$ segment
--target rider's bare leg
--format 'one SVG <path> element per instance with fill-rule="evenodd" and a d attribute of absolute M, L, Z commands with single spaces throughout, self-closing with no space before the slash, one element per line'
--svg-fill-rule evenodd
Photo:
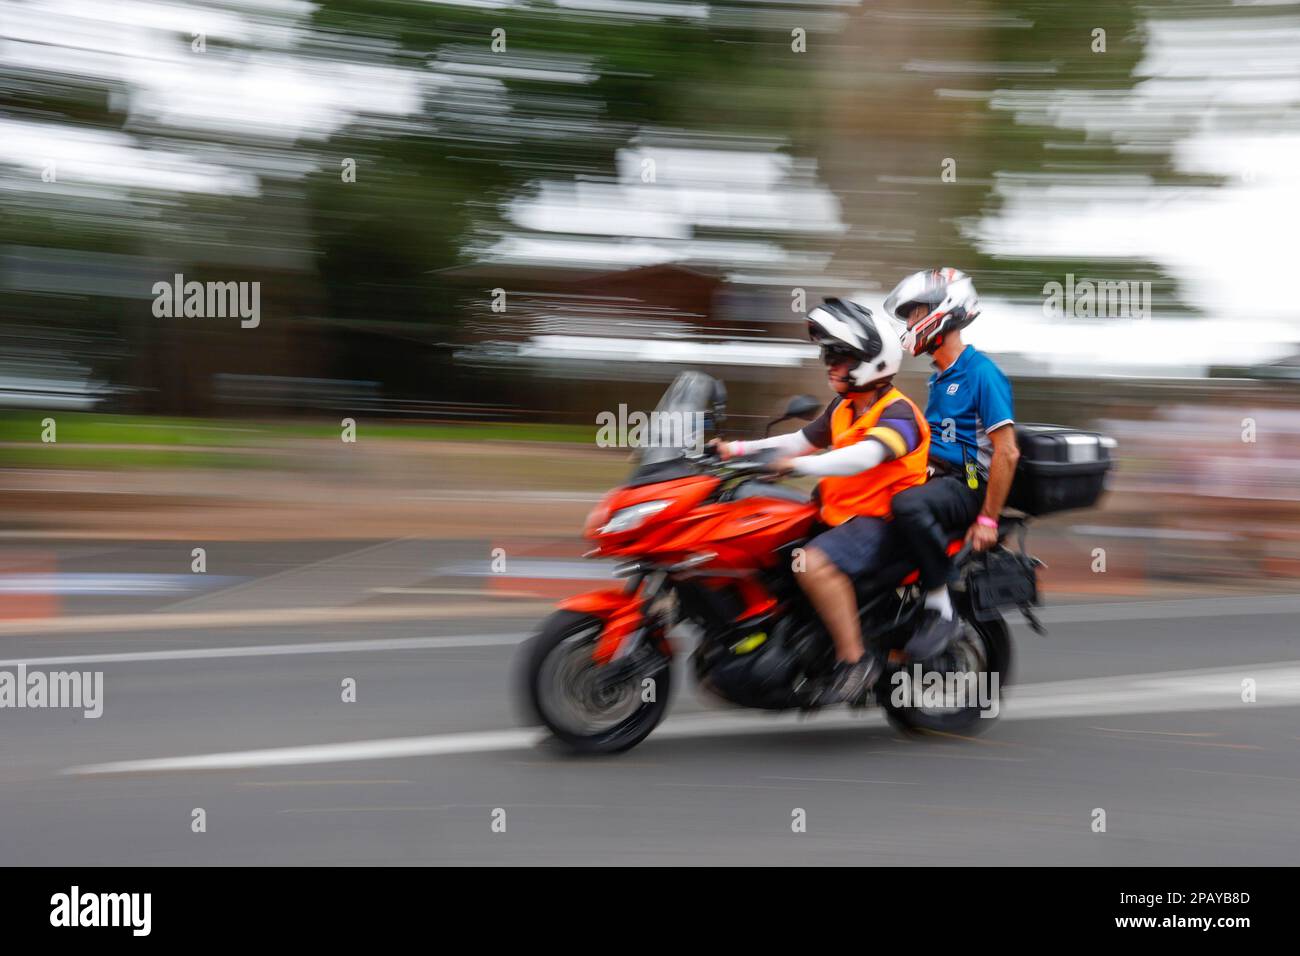
<path fill-rule="evenodd" d="M 857 663 L 865 653 L 857 611 L 857 601 L 852 581 L 819 549 L 812 547 L 805 551 L 805 568 L 795 576 L 828 630 L 835 647 L 837 660 L 849 663 Z"/>

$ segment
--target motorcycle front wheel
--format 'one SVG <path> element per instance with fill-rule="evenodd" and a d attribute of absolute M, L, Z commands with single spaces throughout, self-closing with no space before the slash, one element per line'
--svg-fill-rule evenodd
<path fill-rule="evenodd" d="M 669 658 L 648 649 L 646 665 L 622 681 L 611 683 L 601 678 L 605 667 L 593 660 L 593 651 L 605 623 L 597 616 L 559 610 L 548 617 L 537 634 L 525 644 L 522 656 L 523 697 L 532 715 L 551 732 L 556 739 L 574 752 L 588 754 L 610 754 L 627 750 L 644 740 L 666 715 L 671 687 L 672 671 Z"/>

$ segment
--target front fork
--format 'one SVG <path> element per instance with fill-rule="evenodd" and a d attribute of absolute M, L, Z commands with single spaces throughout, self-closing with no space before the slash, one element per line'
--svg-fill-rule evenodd
<path fill-rule="evenodd" d="M 667 587 L 668 575 L 662 570 L 637 573 L 628 580 L 623 592 L 637 602 L 641 616 L 628 636 L 617 642 L 605 665 L 597 675 L 598 684 L 616 685 L 635 678 L 644 670 L 648 656 L 660 657 L 665 660 L 670 659 L 672 651 L 667 639 L 667 632 L 674 622 L 675 606 L 672 593 Z M 653 646 L 651 641 L 658 636 L 658 646 Z"/>
<path fill-rule="evenodd" d="M 675 621 L 675 605 L 672 592 L 667 586 L 668 575 L 662 570 L 648 569 L 634 572 L 622 588 L 612 588 L 577 596 L 561 603 L 560 608 L 593 615 L 602 619 L 604 626 L 593 650 L 593 659 L 600 669 L 598 680 L 603 684 L 617 684 L 636 676 L 645 666 L 647 653 L 670 659 L 672 651 L 667 641 L 667 631 Z M 657 646 L 651 644 L 657 638 Z"/>

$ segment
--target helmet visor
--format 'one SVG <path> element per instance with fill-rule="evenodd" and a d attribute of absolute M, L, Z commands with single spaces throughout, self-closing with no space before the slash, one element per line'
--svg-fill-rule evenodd
<path fill-rule="evenodd" d="M 856 351 L 842 345 L 832 343 L 822 344 L 820 350 L 820 358 L 822 363 L 828 367 L 848 361 L 857 361 L 861 358 Z"/>

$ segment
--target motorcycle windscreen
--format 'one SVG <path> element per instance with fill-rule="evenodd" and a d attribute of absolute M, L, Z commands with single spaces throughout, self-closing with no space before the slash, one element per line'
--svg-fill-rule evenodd
<path fill-rule="evenodd" d="M 629 443 L 637 448 L 634 473 L 644 473 L 669 468 L 688 454 L 702 454 L 709 430 L 717 427 L 717 420 L 725 404 L 725 391 L 721 383 L 707 374 L 695 371 L 683 371 L 670 384 L 653 412 L 640 421 L 629 420 Z"/>

